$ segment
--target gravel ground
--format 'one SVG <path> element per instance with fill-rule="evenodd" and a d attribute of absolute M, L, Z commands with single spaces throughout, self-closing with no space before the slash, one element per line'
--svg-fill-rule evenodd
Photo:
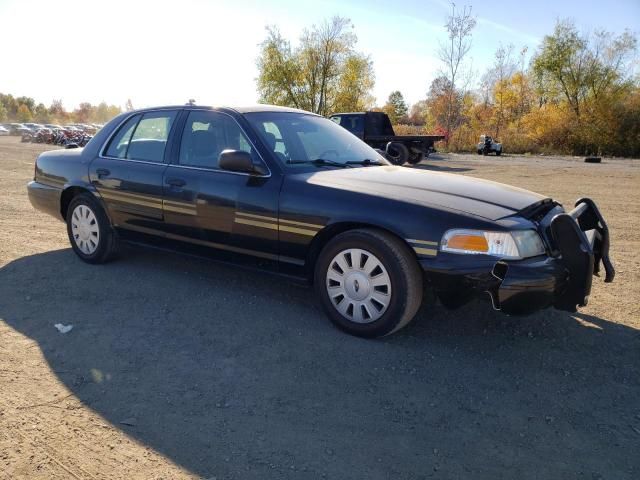
<path fill-rule="evenodd" d="M 484 298 L 453 312 L 427 301 L 413 325 L 393 336 L 374 342 L 350 337 L 335 330 L 324 317 L 310 290 L 274 277 L 176 255 L 129 248 L 118 262 L 92 267 L 79 261 L 69 248 L 63 224 L 32 209 L 24 191 L 37 153 L 51 147 L 20 144 L 16 138 L 0 138 L 0 417 L 0 478 L 56 478 L 377 479 L 635 479 L 640 478 L 640 245 L 640 160 L 606 160 L 600 165 L 586 165 L 577 159 L 554 157 L 480 157 L 467 155 L 435 156 L 417 167 L 488 178 L 549 194 L 568 205 L 584 194 L 596 199 L 612 228 L 612 252 L 619 273 L 614 284 L 606 285 L 596 279 L 590 305 L 575 316 L 550 310 L 524 318 L 509 318 L 492 311 Z M 73 324 L 73 331 L 63 335 L 53 327 L 55 323 Z"/>

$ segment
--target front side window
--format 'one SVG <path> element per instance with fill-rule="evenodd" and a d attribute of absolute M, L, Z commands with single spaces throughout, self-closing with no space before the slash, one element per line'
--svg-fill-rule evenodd
<path fill-rule="evenodd" d="M 303 165 L 308 163 L 321 161 L 340 164 L 353 164 L 364 162 L 387 165 L 388 161 L 381 156 L 372 148 L 335 122 L 315 115 L 300 113 L 278 112 L 255 112 L 245 114 L 245 116 L 269 149 L 283 166 Z"/>
<path fill-rule="evenodd" d="M 164 111 L 162 112 L 151 112 L 133 116 L 122 125 L 108 146 L 106 154 L 109 157 L 162 163 L 170 130 L 176 115 L 176 111 Z"/>
<path fill-rule="evenodd" d="M 235 120 L 226 114 L 208 111 L 191 111 L 188 117 L 182 135 L 179 161 L 180 165 L 217 169 L 219 156 L 222 151 L 227 149 L 244 151 L 251 154 L 256 162 L 259 160 L 251 144 Z"/>

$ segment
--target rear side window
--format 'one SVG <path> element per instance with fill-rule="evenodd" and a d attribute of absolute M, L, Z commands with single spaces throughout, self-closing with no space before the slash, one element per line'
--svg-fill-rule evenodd
<path fill-rule="evenodd" d="M 167 140 L 176 115 L 175 111 L 167 112 L 152 112 L 141 115 L 137 115 L 126 122 L 120 129 L 111 142 L 107 150 L 107 156 L 118 158 L 162 163 L 163 162 Z"/>

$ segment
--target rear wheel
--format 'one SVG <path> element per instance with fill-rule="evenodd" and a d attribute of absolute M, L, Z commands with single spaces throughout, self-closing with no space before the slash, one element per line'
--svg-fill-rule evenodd
<path fill-rule="evenodd" d="M 424 152 L 420 151 L 418 152 L 413 152 L 410 156 L 408 162 L 413 165 L 420 163 L 424 158 L 425 156 Z"/>
<path fill-rule="evenodd" d="M 67 231 L 71 245 L 75 253 L 85 262 L 95 264 L 104 263 L 114 258 L 117 252 L 117 238 L 103 209 L 94 197 L 88 193 L 82 193 L 72 199 L 67 210 Z"/>
<path fill-rule="evenodd" d="M 386 156 L 390 161 L 396 165 L 402 165 L 409 160 L 409 150 L 404 144 L 397 142 L 388 142 L 386 149 Z"/>
<path fill-rule="evenodd" d="M 315 269 L 315 287 L 325 311 L 333 323 L 342 330 L 354 335 L 364 337 L 379 337 L 395 332 L 406 325 L 412 320 L 421 304 L 423 288 L 421 271 L 414 255 L 404 243 L 392 235 L 377 230 L 363 229 L 346 232 L 337 236 L 322 250 Z"/>
<path fill-rule="evenodd" d="M 501 154 L 501 150 L 497 150 L 496 152 L 496 156 L 500 156 Z"/>

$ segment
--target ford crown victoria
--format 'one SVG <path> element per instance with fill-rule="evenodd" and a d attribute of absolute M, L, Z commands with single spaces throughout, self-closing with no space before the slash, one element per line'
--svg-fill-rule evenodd
<path fill-rule="evenodd" d="M 392 165 L 378 152 L 330 120 L 304 111 L 262 105 L 248 108 L 210 108 L 188 105 L 127 112 L 113 119 L 83 148 L 45 152 L 36 159 L 34 180 L 27 187 L 32 206 L 66 222 L 70 244 L 79 258 L 88 263 L 101 263 L 113 259 L 121 242 L 134 242 L 189 252 L 258 267 L 313 283 L 327 316 L 339 327 L 352 334 L 367 337 L 388 335 L 410 322 L 421 305 L 425 288 L 431 289 L 445 306 L 456 307 L 483 291 L 490 295 L 494 307 L 508 314 L 525 314 L 548 306 L 572 312 L 587 303 L 593 277 L 604 268 L 606 282 L 612 282 L 615 272 L 609 257 L 609 230 L 595 203 L 584 197 L 569 211 L 547 196 L 485 180 Z"/>

